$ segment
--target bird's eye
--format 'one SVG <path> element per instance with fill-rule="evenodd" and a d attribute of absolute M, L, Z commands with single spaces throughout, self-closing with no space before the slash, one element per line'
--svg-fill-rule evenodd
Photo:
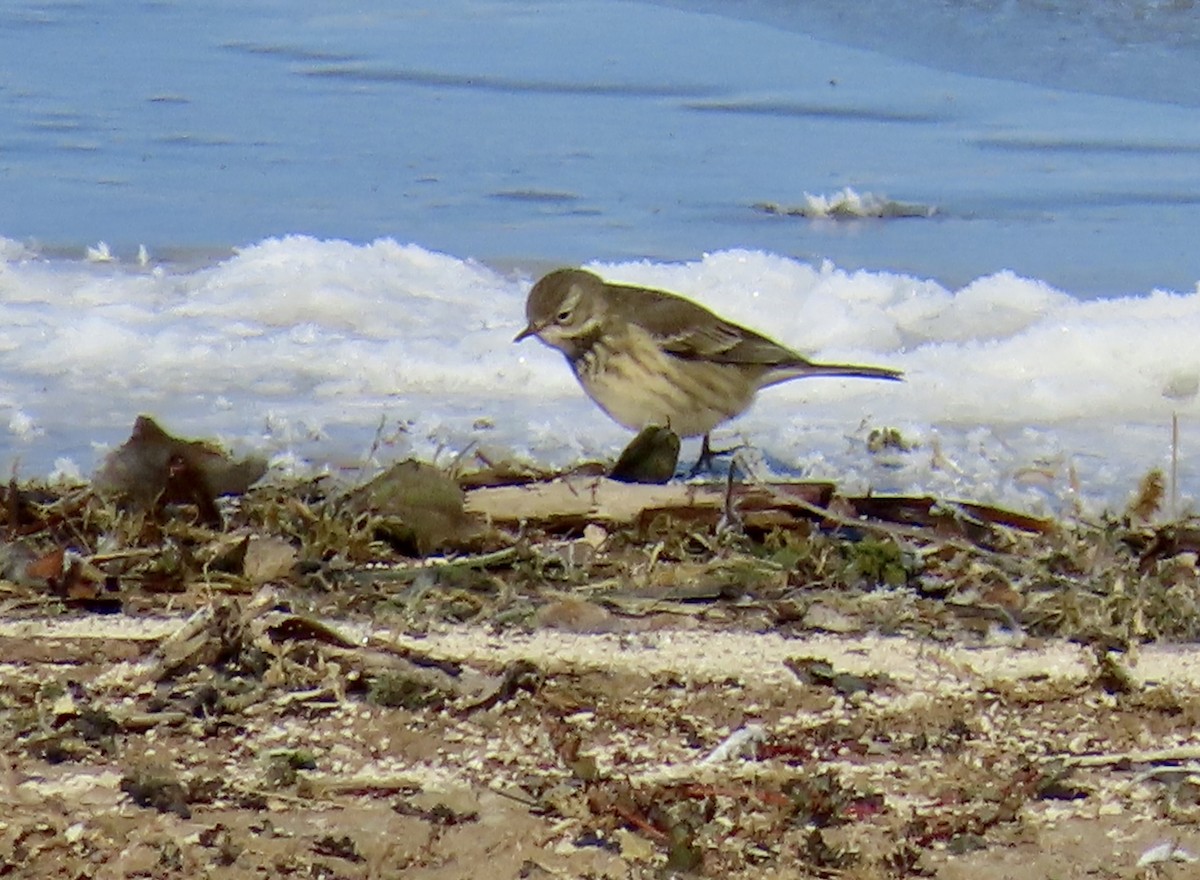
<path fill-rule="evenodd" d="M 562 310 L 556 315 L 556 320 L 561 323 L 566 322 L 571 316 L 571 310 Z"/>

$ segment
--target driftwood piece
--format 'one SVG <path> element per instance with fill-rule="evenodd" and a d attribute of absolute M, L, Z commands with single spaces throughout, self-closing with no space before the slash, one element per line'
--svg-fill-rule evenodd
<path fill-rule="evenodd" d="M 673 509 L 713 510 L 719 514 L 725 508 L 730 490 L 723 484 L 674 483 L 665 485 L 628 484 L 603 477 L 579 476 L 545 482 L 474 489 L 467 493 L 466 508 L 468 512 L 484 515 L 499 523 L 527 521 L 550 522 L 581 520 L 620 523 L 634 523 L 647 511 Z M 770 485 L 736 484 L 731 489 L 734 504 L 777 504 L 778 494 L 792 494 L 811 504 L 824 505 L 831 499 L 834 487 L 829 482 L 779 484 L 779 489 Z"/>
<path fill-rule="evenodd" d="M 155 642 L 134 637 L 126 638 L 109 637 L 103 638 L 53 636 L 49 637 L 0 635 L 0 654 L 7 663 L 68 665 L 88 663 L 101 663 L 136 662 L 154 648 Z"/>
<path fill-rule="evenodd" d="M 216 604 L 207 604 L 198 609 L 174 632 L 161 641 L 155 653 L 153 666 L 147 676 L 147 680 L 158 682 L 169 678 L 180 670 L 206 664 L 215 657 L 215 641 L 211 635 L 216 621 L 217 608 Z"/>
<path fill-rule="evenodd" d="M 1123 752 L 1070 755 L 1051 755 L 1042 760 L 1060 760 L 1066 765 L 1084 767 L 1102 767 L 1118 765 L 1132 765 L 1174 763 L 1200 760 L 1200 746 L 1192 745 L 1183 745 L 1156 749 L 1127 751 Z"/>
<path fill-rule="evenodd" d="M 625 524 L 644 522 L 661 511 L 695 519 L 718 518 L 732 506 L 747 524 L 763 527 L 780 526 L 806 521 L 845 526 L 861 522 L 884 522 L 935 530 L 941 537 L 966 537 L 977 542 L 992 525 L 1045 534 L 1054 529 L 1051 521 L 987 505 L 964 502 L 947 502 L 924 496 L 886 496 L 836 497 L 836 513 L 831 507 L 837 490 L 833 483 L 780 481 L 768 483 L 633 485 L 593 476 L 577 476 L 543 482 L 472 489 L 466 496 L 466 510 L 500 523 L 537 522 L 552 526 L 586 522 Z"/>

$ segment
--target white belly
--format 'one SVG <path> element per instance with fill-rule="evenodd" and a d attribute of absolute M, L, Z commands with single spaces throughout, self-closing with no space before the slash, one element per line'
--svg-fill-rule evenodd
<path fill-rule="evenodd" d="M 615 421 L 634 431 L 652 425 L 667 427 L 683 438 L 708 434 L 715 426 L 740 414 L 752 403 L 755 390 L 754 382 L 736 366 L 678 359 L 648 344 L 635 345 L 636 356 L 627 352 L 624 345 L 619 353 L 597 342 L 590 353 L 576 364 L 576 374 L 584 390 Z"/>

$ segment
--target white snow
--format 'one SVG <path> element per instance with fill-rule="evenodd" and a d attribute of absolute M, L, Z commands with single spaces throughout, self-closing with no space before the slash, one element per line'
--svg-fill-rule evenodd
<path fill-rule="evenodd" d="M 615 455 L 630 437 L 587 400 L 558 354 L 532 340 L 513 345 L 533 274 L 500 272 L 471 261 L 384 239 L 363 245 L 293 236 L 250 245 L 221 263 L 194 271 L 44 259 L 1 240 L 0 312 L 0 450 L 27 473 L 86 471 L 97 463 L 93 442 L 120 443 L 137 413 L 148 412 L 178 434 L 219 437 L 236 447 L 262 449 L 289 466 L 337 466 L 360 461 L 380 435 L 378 458 L 456 453 L 474 444 L 552 464 Z M 1169 461 L 1172 414 L 1181 418 L 1184 459 L 1180 490 L 1190 500 L 1200 488 L 1186 453 L 1199 429 L 1200 294 L 1153 291 L 1124 298 L 1084 301 L 1007 271 L 978 279 L 959 291 L 897 273 L 842 270 L 755 251 L 730 250 L 688 263 L 608 263 L 589 266 L 611 280 L 672 289 L 821 360 L 880 364 L 905 370 L 904 384 L 854 380 L 803 380 L 766 390 L 752 410 L 720 432 L 717 442 L 746 441 L 763 454 L 770 470 L 834 479 L 853 489 L 939 492 L 1055 510 L 1080 502 L 1092 507 L 1121 505 L 1144 471 Z M 867 454 L 866 436 L 877 427 L 895 427 L 917 447 L 910 453 Z"/>

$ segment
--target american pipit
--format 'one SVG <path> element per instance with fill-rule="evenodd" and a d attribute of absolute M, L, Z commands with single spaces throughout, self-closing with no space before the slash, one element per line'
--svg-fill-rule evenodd
<path fill-rule="evenodd" d="M 665 291 L 608 283 L 589 271 L 559 268 L 535 283 L 526 302 L 527 325 L 513 341 L 536 335 L 543 343 L 562 351 L 586 393 L 615 421 L 635 431 L 651 425 L 666 427 L 683 437 L 703 436 L 702 461 L 710 454 L 708 435 L 714 427 L 745 412 L 760 389 L 792 379 L 811 376 L 856 377 L 898 380 L 901 372 L 883 367 L 816 363 L 754 331 L 728 321 L 684 298 Z"/>

